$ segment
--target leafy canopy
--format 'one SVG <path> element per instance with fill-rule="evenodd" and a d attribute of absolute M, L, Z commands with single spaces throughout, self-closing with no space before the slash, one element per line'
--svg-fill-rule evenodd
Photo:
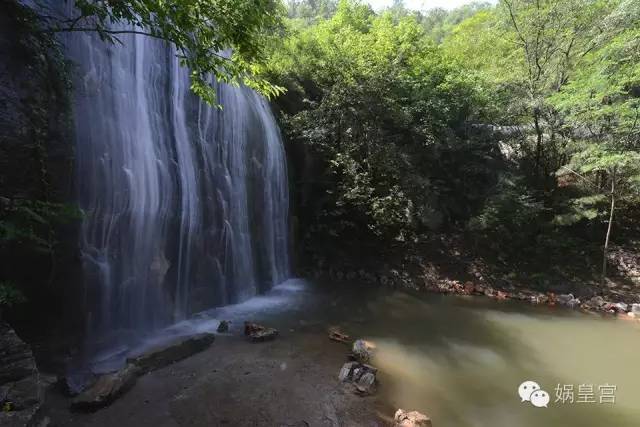
<path fill-rule="evenodd" d="M 95 31 L 106 41 L 117 42 L 119 35 L 127 33 L 140 33 L 174 43 L 182 65 L 191 69 L 191 90 L 208 102 L 213 104 L 217 101 L 215 91 L 210 82 L 210 75 L 219 81 L 235 85 L 244 84 L 269 97 L 279 94 L 282 90 L 259 76 L 264 59 L 263 52 L 268 39 L 274 36 L 281 25 L 281 19 L 284 13 L 281 3 L 277 0 L 183 0 L 177 1 L 155 0 L 129 0 L 107 1 L 75 0 L 75 15 L 69 18 L 50 20 L 52 32 L 81 31 Z"/>

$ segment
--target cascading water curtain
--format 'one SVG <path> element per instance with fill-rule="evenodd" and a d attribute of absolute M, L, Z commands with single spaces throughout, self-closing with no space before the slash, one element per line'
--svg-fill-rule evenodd
<path fill-rule="evenodd" d="M 288 197 L 286 161 L 279 130 L 267 102 L 248 88 L 216 85 L 222 110 L 207 106 L 189 92 L 188 70 L 180 67 L 173 48 L 166 43 L 139 35 L 122 35 L 122 44 L 109 44 L 90 34 L 75 34 L 67 39 L 68 53 L 76 63 L 75 96 L 75 123 L 77 154 L 78 201 L 85 214 L 81 235 L 81 246 L 84 264 L 91 343 L 96 348 L 125 344 L 196 311 L 243 300 L 286 279 L 289 273 L 288 234 Z"/>

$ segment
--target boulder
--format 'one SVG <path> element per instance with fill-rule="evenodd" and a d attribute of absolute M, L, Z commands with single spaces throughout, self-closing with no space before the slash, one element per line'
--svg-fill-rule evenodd
<path fill-rule="evenodd" d="M 413 411 L 409 412 L 401 409 L 398 409 L 394 417 L 394 422 L 393 427 L 432 427 L 431 421 L 429 417 L 417 411 Z"/>
<path fill-rule="evenodd" d="M 572 295 L 574 294 L 561 294 L 556 297 L 556 300 L 559 304 L 566 305 L 571 301 L 575 299 L 576 298 Z"/>
<path fill-rule="evenodd" d="M 100 376 L 94 384 L 74 398 L 71 405 L 71 410 L 76 411 L 86 411 L 90 412 L 101 408 L 109 404 L 132 387 L 135 383 L 137 377 L 141 370 L 138 366 L 130 363 L 122 369 L 118 371 Z"/>
<path fill-rule="evenodd" d="M 35 422 L 36 414 L 43 402 L 43 388 L 39 379 L 39 375 L 31 349 L 25 342 L 21 340 L 10 326 L 0 321 L 0 425 L 10 427 L 24 426 Z"/>
<path fill-rule="evenodd" d="M 356 391 L 360 394 L 371 394 L 375 392 L 376 380 L 375 373 L 368 371 L 360 376 L 354 383 L 356 387 Z"/>
<path fill-rule="evenodd" d="M 217 332 L 220 333 L 225 333 L 229 331 L 229 326 L 230 322 L 225 320 L 221 320 L 217 328 Z"/>
<path fill-rule="evenodd" d="M 635 303 L 631 305 L 631 311 L 635 316 L 640 317 L 640 304 Z"/>
<path fill-rule="evenodd" d="M 589 300 L 589 304 L 594 307 L 597 308 L 603 307 L 602 306 L 606 303 L 603 297 L 601 296 L 594 296 Z"/>
<path fill-rule="evenodd" d="M 581 302 L 579 299 L 575 298 L 574 298 L 570 300 L 565 304 L 570 308 L 575 308 L 580 306 Z"/>
<path fill-rule="evenodd" d="M 202 351 L 208 348 L 214 341 L 216 335 L 209 333 L 204 333 L 186 337 L 181 337 L 167 344 L 162 345 L 149 349 L 139 356 L 127 359 L 127 363 L 135 366 L 139 368 L 141 374 L 164 367 Z"/>
<path fill-rule="evenodd" d="M 373 355 L 375 348 L 374 344 L 365 340 L 359 339 L 354 342 L 352 350 L 352 353 L 356 361 L 363 363 L 368 363 L 371 359 Z"/>
<path fill-rule="evenodd" d="M 350 381 L 352 377 L 354 369 L 358 366 L 359 366 L 359 363 L 355 362 L 348 362 L 344 364 L 339 373 L 339 377 L 338 377 L 341 382 Z"/>

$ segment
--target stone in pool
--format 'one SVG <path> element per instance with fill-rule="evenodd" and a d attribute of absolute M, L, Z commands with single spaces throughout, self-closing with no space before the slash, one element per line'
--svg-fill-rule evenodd
<path fill-rule="evenodd" d="M 399 409 L 395 414 L 393 427 L 432 427 L 431 421 L 429 417 L 417 411 L 406 411 Z"/>
<path fill-rule="evenodd" d="M 256 342 L 260 342 L 272 340 L 278 336 L 279 332 L 274 328 L 265 327 L 265 326 L 250 322 L 245 322 L 245 334 L 251 341 Z"/>

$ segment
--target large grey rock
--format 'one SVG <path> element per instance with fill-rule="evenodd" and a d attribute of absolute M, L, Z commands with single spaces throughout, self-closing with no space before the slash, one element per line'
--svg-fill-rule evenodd
<path fill-rule="evenodd" d="M 354 370 L 360 364 L 357 362 L 348 362 L 344 364 L 339 373 L 339 379 L 342 383 L 343 382 L 350 380 L 352 376 L 352 374 Z"/>
<path fill-rule="evenodd" d="M 575 298 L 566 303 L 566 305 L 570 308 L 575 308 L 580 306 L 581 302 L 579 299 Z"/>
<path fill-rule="evenodd" d="M 71 405 L 71 409 L 75 411 L 94 411 L 103 407 L 109 404 L 132 387 L 135 383 L 137 377 L 140 372 L 140 368 L 132 364 L 128 364 L 126 367 L 118 371 L 100 376 L 94 384 L 74 398 Z"/>
<path fill-rule="evenodd" d="M 417 411 L 405 411 L 401 409 L 398 409 L 394 417 L 394 422 L 393 427 L 432 427 L 431 421 L 429 417 Z"/>
<path fill-rule="evenodd" d="M 355 383 L 357 393 L 366 394 L 371 394 L 375 392 L 376 384 L 376 376 L 374 372 L 368 371 L 360 376 Z"/>
<path fill-rule="evenodd" d="M 561 294 L 557 296 L 557 302 L 563 305 L 566 305 L 571 301 L 575 299 L 576 298 L 572 295 L 574 294 Z"/>
<path fill-rule="evenodd" d="M 631 312 L 636 316 L 640 317 L 640 304 L 635 303 L 631 305 Z"/>
<path fill-rule="evenodd" d="M 214 342 L 215 334 L 203 333 L 191 336 L 183 337 L 169 343 L 151 349 L 136 357 L 127 359 L 127 363 L 135 366 L 140 369 L 140 373 L 144 373 L 162 368 L 206 349 Z"/>
<path fill-rule="evenodd" d="M 21 340 L 10 326 L 0 322 L 0 408 L 0 425 L 10 427 L 24 426 L 34 422 L 34 418 L 43 401 L 43 390 L 39 379 L 39 375 L 31 349 L 25 342 Z"/>
<path fill-rule="evenodd" d="M 370 365 L 364 364 L 357 362 L 349 362 L 344 364 L 339 373 L 339 380 L 342 382 L 352 383 L 355 387 L 355 391 L 359 394 L 371 394 L 375 392 L 377 380 L 376 380 L 377 368 Z"/>
<path fill-rule="evenodd" d="M 204 333 L 186 337 L 181 337 L 168 343 L 149 349 L 139 356 L 127 359 L 127 365 L 118 371 L 102 375 L 88 388 L 80 393 L 72 402 L 71 409 L 75 411 L 94 411 L 108 405 L 131 388 L 135 383 L 138 376 L 148 372 L 162 368 L 206 349 L 212 344 L 215 338 L 214 334 Z"/>

